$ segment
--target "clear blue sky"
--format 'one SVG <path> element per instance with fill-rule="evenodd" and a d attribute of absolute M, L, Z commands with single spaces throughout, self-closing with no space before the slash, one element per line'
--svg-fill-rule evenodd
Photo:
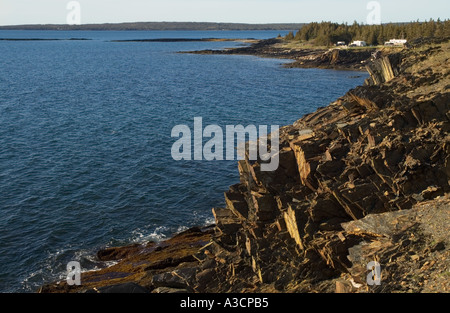
<path fill-rule="evenodd" d="M 316 21 L 351 22 L 355 21 L 366 22 L 369 11 L 366 6 L 371 0 L 78 0 L 81 8 L 80 15 L 82 24 L 95 23 L 107 23 L 150 21 L 189 21 L 259 23 L 298 23 Z M 0 25 L 37 24 L 66 24 L 68 11 L 66 7 L 70 0 L 0 0 Z M 450 0 L 379 0 L 381 22 L 406 22 L 416 20 L 424 20 L 441 18 L 441 20 L 450 18 Z"/>

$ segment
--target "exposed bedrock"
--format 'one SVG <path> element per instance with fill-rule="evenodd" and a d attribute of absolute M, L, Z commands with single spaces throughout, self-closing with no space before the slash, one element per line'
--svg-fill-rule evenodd
<path fill-rule="evenodd" d="M 349 250 L 368 238 L 378 238 L 380 229 L 362 232 L 349 231 L 349 223 L 377 214 L 407 210 L 424 201 L 444 197 L 449 191 L 450 166 L 449 105 L 450 99 L 448 73 L 448 64 L 439 63 L 441 58 L 449 58 L 448 42 L 436 47 L 404 50 L 402 52 L 378 57 L 366 67 L 371 76 L 364 85 L 350 91 L 332 104 L 302 118 L 292 125 L 280 129 L 280 167 L 274 172 L 264 172 L 260 170 L 261 163 L 247 160 L 239 161 L 240 182 L 225 192 L 226 208 L 214 209 L 217 225 L 209 255 L 218 255 L 222 265 L 216 268 L 224 279 L 205 290 L 218 291 L 266 290 L 293 291 L 330 290 L 329 280 L 350 272 L 354 263 L 349 255 Z M 443 208 L 449 208 L 447 199 Z"/>
<path fill-rule="evenodd" d="M 207 231 L 193 229 L 163 243 L 104 250 L 98 255 L 102 260 L 121 259 L 115 266 L 86 275 L 83 280 L 102 286 L 127 282 L 137 283 L 152 292 L 379 292 L 449 291 L 450 255 L 448 236 L 450 209 L 449 187 L 450 171 L 450 96 L 449 65 L 450 45 L 448 40 L 425 45 L 418 45 L 393 54 L 376 55 L 367 67 L 371 76 L 364 85 L 354 88 L 331 104 L 301 118 L 292 125 L 282 127 L 279 132 L 279 168 L 274 172 L 261 171 L 261 161 L 242 160 L 237 163 L 241 180 L 224 192 L 226 207 L 212 209 L 216 225 Z M 367 264 L 376 260 L 381 266 L 382 285 L 367 286 Z M 80 291 L 61 286 L 46 286 L 43 291 Z M 125 279 L 118 279 L 117 273 L 124 275 Z"/>

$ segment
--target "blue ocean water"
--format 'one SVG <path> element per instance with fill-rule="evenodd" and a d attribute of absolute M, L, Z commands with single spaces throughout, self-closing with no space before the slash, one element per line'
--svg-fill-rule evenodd
<path fill-rule="evenodd" d="M 92 40 L 26 41 L 0 41 L 0 292 L 33 292 L 42 284 L 65 277 L 68 261 L 80 261 L 84 269 L 89 270 L 99 266 L 94 256 L 98 248 L 152 240 L 160 240 L 188 227 L 213 223 L 211 208 L 224 205 L 223 192 L 239 181 L 236 161 L 174 161 L 171 156 L 171 148 L 176 139 L 171 137 L 171 129 L 180 123 L 193 127 L 193 117 L 203 117 L 203 125 L 287 125 L 344 94 L 347 90 L 363 83 L 366 73 L 312 69 L 287 69 L 282 67 L 283 60 L 238 56 L 180 54 L 176 52 L 203 49 L 219 49 L 241 45 L 237 42 L 110 42 L 114 40 L 162 38 L 273 38 L 280 32 L 262 31 L 159 32 L 155 31 L 102 32 L 30 31 L 0 31 L 0 38 L 86 38 Z"/>

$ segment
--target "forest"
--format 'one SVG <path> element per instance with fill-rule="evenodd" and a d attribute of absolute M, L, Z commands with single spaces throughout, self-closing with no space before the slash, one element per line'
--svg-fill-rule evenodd
<path fill-rule="evenodd" d="M 437 21 L 432 20 L 421 22 L 418 21 L 409 23 L 392 23 L 376 25 L 366 25 L 355 22 L 351 25 L 328 22 L 314 22 L 303 26 L 295 33 L 290 31 L 285 37 L 286 40 L 290 40 L 306 42 L 311 42 L 317 45 L 329 46 L 335 44 L 339 41 L 343 41 L 348 44 L 355 40 L 361 40 L 366 41 L 368 45 L 382 45 L 391 39 L 403 39 L 412 40 L 421 37 L 450 37 L 450 20 L 442 21 L 438 19 Z"/>

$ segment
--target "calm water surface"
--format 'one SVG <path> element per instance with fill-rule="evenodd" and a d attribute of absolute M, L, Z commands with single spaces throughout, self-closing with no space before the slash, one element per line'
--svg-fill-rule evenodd
<path fill-rule="evenodd" d="M 170 137 L 172 128 L 180 123 L 192 126 L 194 117 L 203 117 L 203 125 L 216 124 L 225 129 L 225 125 L 287 125 L 344 94 L 347 90 L 363 83 L 366 74 L 341 71 L 310 69 L 286 69 L 282 67 L 283 60 L 266 59 L 249 56 L 224 56 L 180 54 L 175 52 L 204 49 L 218 49 L 242 45 L 238 42 L 187 42 L 117 43 L 110 40 L 160 38 L 273 38 L 280 32 L 261 31 L 207 32 L 112 32 L 0 31 L 0 38 L 40 38 L 55 39 L 86 38 L 92 40 L 26 41 L 0 41 L 0 292 L 33 292 L 41 284 L 65 277 L 65 265 L 72 260 L 80 261 L 84 269 L 92 269 L 99 265 L 93 256 L 97 249 L 108 246 L 162 239 L 189 226 L 213 223 L 211 208 L 224 205 L 223 192 L 239 180 L 236 161 L 174 161 L 171 157 L 171 148 L 176 139 Z"/>

